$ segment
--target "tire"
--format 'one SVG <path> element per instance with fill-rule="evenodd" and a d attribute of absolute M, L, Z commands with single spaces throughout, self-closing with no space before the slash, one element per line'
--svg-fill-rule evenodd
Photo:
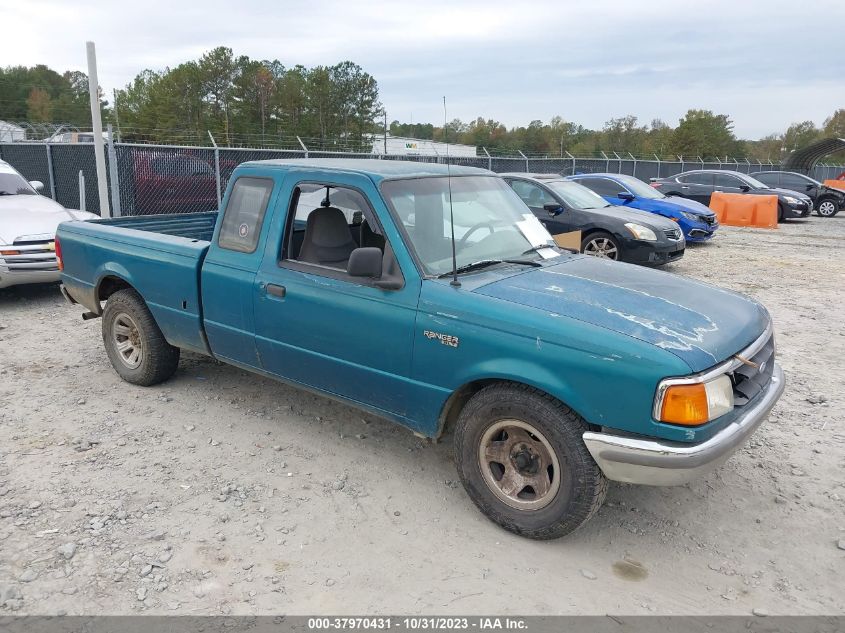
<path fill-rule="evenodd" d="M 616 261 L 621 260 L 622 254 L 621 246 L 616 238 L 609 233 L 602 231 L 597 231 L 584 237 L 581 244 L 581 253 L 603 258 L 611 259 Z"/>
<path fill-rule="evenodd" d="M 778 211 L 777 222 L 779 223 L 784 221 L 784 219 L 785 213 L 783 204 L 779 202 L 778 205 Z"/>
<path fill-rule="evenodd" d="M 166 340 L 141 296 L 134 289 L 123 289 L 110 296 L 103 313 L 102 332 L 105 349 L 113 367 L 123 380 L 141 386 L 150 386 L 167 380 L 177 370 L 180 354 L 179 348 L 170 345 Z"/>
<path fill-rule="evenodd" d="M 473 502 L 488 518 L 510 532 L 538 540 L 555 539 L 569 534 L 587 521 L 603 503 L 608 483 L 584 444 L 582 435 L 589 428 L 583 419 L 566 406 L 533 388 L 509 383 L 497 383 L 481 390 L 471 398 L 459 415 L 454 435 L 456 465 L 463 485 Z M 509 463 L 489 461 L 492 454 Z"/>
<path fill-rule="evenodd" d="M 817 215 L 821 217 L 833 217 L 839 212 L 839 207 L 836 200 L 832 198 L 822 198 L 819 202 L 816 211 Z"/>

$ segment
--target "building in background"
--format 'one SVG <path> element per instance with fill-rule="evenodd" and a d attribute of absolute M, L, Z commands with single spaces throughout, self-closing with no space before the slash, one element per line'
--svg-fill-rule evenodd
<path fill-rule="evenodd" d="M 373 144 L 371 153 L 382 155 L 392 155 L 445 157 L 447 153 L 447 144 L 430 140 L 384 135 L 373 134 L 371 138 Z M 475 146 L 448 143 L 448 152 L 449 156 L 470 157 L 477 157 L 477 150 Z"/>
<path fill-rule="evenodd" d="M 25 129 L 15 124 L 3 121 L 0 121 L 0 142 L 7 143 L 16 142 L 25 140 Z"/>

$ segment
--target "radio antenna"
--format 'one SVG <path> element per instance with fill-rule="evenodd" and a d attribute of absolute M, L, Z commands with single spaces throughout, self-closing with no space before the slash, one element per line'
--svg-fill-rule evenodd
<path fill-rule="evenodd" d="M 448 129 L 446 103 L 446 98 L 444 95 L 443 99 L 444 121 L 444 136 L 447 166 L 447 176 L 451 232 L 452 254 L 452 262 L 453 266 L 452 275 L 453 278 L 449 285 L 457 288 L 461 285 L 457 275 L 456 245 L 455 240 L 454 220 L 452 200 L 451 177 L 448 138 Z"/>

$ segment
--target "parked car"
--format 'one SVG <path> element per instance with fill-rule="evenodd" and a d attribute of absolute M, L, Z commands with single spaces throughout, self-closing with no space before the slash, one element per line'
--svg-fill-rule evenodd
<path fill-rule="evenodd" d="M 38 193 L 44 187 L 43 183 L 36 181 L 27 182 L 23 176 L 8 163 L 0 160 L 0 288 L 24 284 L 58 282 L 60 274 L 56 259 L 54 242 L 56 230 L 60 222 L 71 220 L 85 220 L 99 217 L 94 214 L 66 209 L 58 203 Z"/>
<path fill-rule="evenodd" d="M 59 225 L 58 240 L 65 297 L 84 306 L 87 318 L 102 317 L 103 342 L 114 369 L 126 382 L 147 386 L 167 380 L 175 371 L 183 348 L 347 402 L 433 438 L 453 430 L 455 463 L 467 493 L 482 512 L 507 530 L 540 540 L 563 536 L 584 523 L 600 507 L 610 480 L 653 485 L 680 485 L 723 463 L 759 427 L 784 389 L 784 375 L 776 360 L 771 320 L 764 306 L 747 297 L 680 276 L 556 249 L 551 236 L 504 181 L 488 170 L 404 161 L 303 159 L 245 162 L 232 174 L 221 213 L 129 217 Z M 463 226 L 462 238 L 451 239 L 451 226 Z M 324 192 L 315 206 L 313 191 Z"/>
<path fill-rule="evenodd" d="M 712 238 L 719 226 L 715 213 L 707 207 L 695 201 L 675 196 L 667 196 L 640 180 L 632 176 L 606 173 L 573 175 L 569 178 L 589 188 L 600 195 L 611 204 L 641 210 L 668 218 L 678 224 L 687 242 L 703 242 Z"/>
<path fill-rule="evenodd" d="M 611 205 L 602 197 L 578 183 L 569 181 L 559 175 L 516 173 L 500 174 L 552 235 L 577 230 L 582 233 L 581 250 L 585 254 L 638 264 L 660 265 L 680 259 L 684 255 L 685 241 L 678 224 L 646 213 Z"/>
<path fill-rule="evenodd" d="M 199 212 L 216 210 L 218 206 L 216 177 L 213 166 L 205 160 L 186 151 L 178 153 L 146 150 L 141 152 L 134 152 L 131 158 L 134 193 L 133 209 L 135 213 L 146 214 L 165 214 L 177 212 Z"/>
<path fill-rule="evenodd" d="M 651 179 L 651 186 L 667 195 L 690 198 L 708 206 L 713 192 L 719 192 L 755 195 L 776 195 L 778 199 L 778 222 L 786 219 L 807 217 L 812 211 L 812 200 L 805 194 L 786 189 L 770 187 L 751 176 L 739 172 L 727 170 L 692 170 L 662 179 Z"/>
<path fill-rule="evenodd" d="M 826 186 L 810 177 L 796 172 L 764 171 L 750 174 L 751 176 L 770 187 L 786 189 L 807 195 L 812 201 L 818 215 L 822 217 L 834 217 L 840 209 L 845 208 L 845 191 Z"/>

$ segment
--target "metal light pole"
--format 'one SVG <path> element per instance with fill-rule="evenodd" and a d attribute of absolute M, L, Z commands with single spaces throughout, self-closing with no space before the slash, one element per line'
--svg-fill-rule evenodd
<path fill-rule="evenodd" d="M 86 43 L 88 68 L 89 96 L 92 118 L 96 167 L 100 212 L 101 217 L 111 217 L 108 196 L 108 192 L 103 135 L 99 97 L 99 87 L 97 75 L 95 44 L 90 41 Z"/>

